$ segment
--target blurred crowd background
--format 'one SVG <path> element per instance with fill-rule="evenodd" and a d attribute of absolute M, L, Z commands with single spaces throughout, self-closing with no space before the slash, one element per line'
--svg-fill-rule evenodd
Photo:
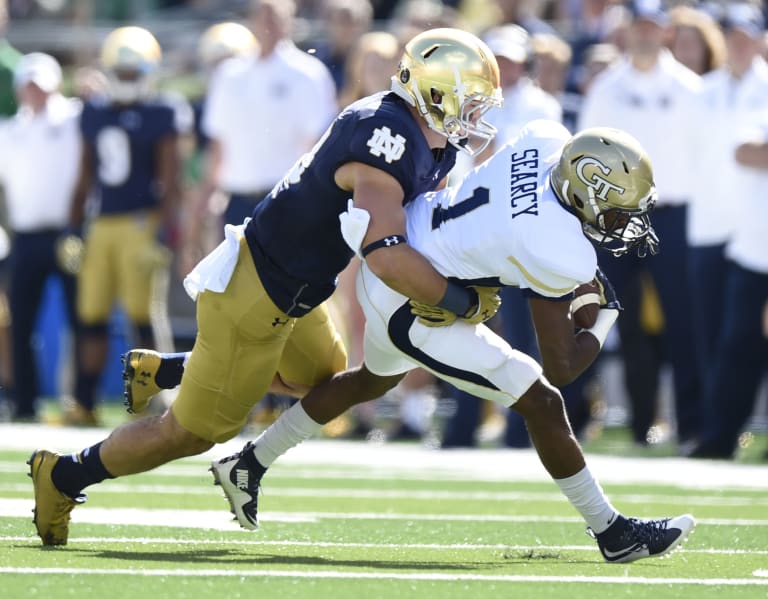
<path fill-rule="evenodd" d="M 603 427 L 623 427 L 638 449 L 666 443 L 685 456 L 731 458 L 768 430 L 765 377 L 768 360 L 768 44 L 765 28 L 766 7 L 760 2 L 676 2 L 601 0 L 126 0 L 2 0 L 0 4 L 0 182 L 5 198 L 0 204 L 0 419 L 94 425 L 104 404 L 122 400 L 121 353 L 138 344 L 152 343 L 160 351 L 185 351 L 195 342 L 194 307 L 181 286 L 184 274 L 221 239 L 224 222 L 239 223 L 303 153 L 309 150 L 338 111 L 353 100 L 388 87 L 404 43 L 418 32 L 435 27 L 459 27 L 483 37 L 499 61 L 505 106 L 490 118 L 499 129 L 496 148 L 536 117 L 561 120 L 572 132 L 602 124 L 626 129 L 642 142 L 654 164 L 660 201 L 652 219 L 663 244 L 658 257 L 600 258 L 626 309 L 596 365 L 563 391 L 574 430 L 583 440 L 599 434 Z M 62 268 L 59 241 L 72 236 L 71 204 L 82 167 L 74 149 L 48 133 L 22 144 L 12 131 L 34 106 L 62 95 L 85 104 L 114 93 L 114 74 L 102 48 L 107 36 L 126 25 L 150 31 L 162 50 L 146 84 L 175 107 L 178 196 L 171 225 L 162 239 L 172 263 L 160 259 L 151 280 L 150 322 L 139 322 L 116 300 L 98 365 L 79 365 L 76 269 Z M 528 446 L 522 420 L 436 382 L 425 371 L 413 371 L 392 395 L 366 405 L 325 427 L 326 435 L 381 440 L 413 438 L 439 447 Z M 509 288 L 492 326 L 514 345 L 536 357 L 536 342 L 522 295 Z M 332 305 L 355 364 L 361 359 L 362 316 L 354 298 L 355 262 L 342 275 Z M 56 224 L 10 204 L 25 193 L 46 195 L 46 214 L 62 213 Z M 289 400 L 269 395 L 253 414 L 253 427 L 266 425 Z M 29 235 L 46 234 L 49 258 L 34 257 Z M 89 225 L 99 214 L 92 206 L 76 236 L 87 238 Z M 457 177 L 473 166 L 466 157 L 451 176 Z M 80 384 L 81 367 L 96 382 Z M 298 97 L 286 89 L 303 81 Z M 155 401 L 158 410 L 173 394 Z M 30 192 L 30 177 L 42 183 Z"/>

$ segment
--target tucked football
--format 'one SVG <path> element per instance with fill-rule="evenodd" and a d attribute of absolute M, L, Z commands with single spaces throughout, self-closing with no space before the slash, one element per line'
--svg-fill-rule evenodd
<path fill-rule="evenodd" d="M 571 313 L 575 328 L 589 328 L 594 325 L 600 310 L 600 289 L 596 283 L 594 281 L 578 286 L 574 291 L 574 296 L 571 302 Z"/>

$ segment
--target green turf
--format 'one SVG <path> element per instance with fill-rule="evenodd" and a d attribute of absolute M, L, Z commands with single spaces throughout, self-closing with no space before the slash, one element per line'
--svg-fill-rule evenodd
<path fill-rule="evenodd" d="M 311 466 L 289 464 L 270 470 L 260 503 L 263 519 L 261 530 L 252 534 L 224 522 L 224 530 L 158 525 L 73 522 L 67 547 L 41 548 L 29 516 L 0 516 L 0 567 L 3 597 L 138 597 L 151 593 L 158 597 L 339 597 L 440 597 L 465 599 L 488 596 L 584 599 L 596 597 L 711 598 L 764 598 L 768 596 L 768 509 L 765 492 L 751 489 L 691 489 L 671 485 L 621 484 L 606 489 L 617 507 L 636 516 L 655 516 L 692 511 L 700 523 L 682 550 L 663 560 L 645 560 L 629 565 L 604 564 L 578 516 L 552 483 L 456 480 L 432 471 L 422 478 L 329 463 Z M 118 509 L 168 510 L 172 516 L 191 509 L 188 522 L 227 510 L 220 492 L 211 485 L 204 460 L 190 458 L 143 475 L 111 481 L 92 489 L 88 503 L 77 510 L 117 514 Z M 31 487 L 24 462 L 29 452 L 0 450 L 0 502 L 32 508 Z"/>

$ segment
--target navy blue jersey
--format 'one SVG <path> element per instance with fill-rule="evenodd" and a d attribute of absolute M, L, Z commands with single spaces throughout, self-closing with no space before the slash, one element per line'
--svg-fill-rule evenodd
<path fill-rule="evenodd" d="M 178 133 L 173 106 L 157 100 L 126 106 L 97 101 L 85 103 L 81 118 L 81 131 L 85 142 L 91 146 L 94 162 L 93 167 L 101 214 L 116 214 L 156 207 L 159 203 L 156 149 L 161 138 Z"/>
<path fill-rule="evenodd" d="M 342 238 L 338 215 L 345 211 L 352 193 L 337 187 L 333 174 L 345 163 L 360 162 L 385 171 L 398 180 L 404 192 L 404 205 L 423 192 L 433 190 L 455 164 L 456 150 L 449 144 L 438 162 L 406 103 L 394 94 L 383 92 L 363 99 L 346 108 L 331 125 L 312 151 L 301 159 L 286 177 L 255 209 L 246 230 L 246 236 L 258 271 L 267 292 L 278 307 L 291 316 L 301 316 L 330 296 L 335 289 L 337 276 L 348 265 L 353 253 Z"/>

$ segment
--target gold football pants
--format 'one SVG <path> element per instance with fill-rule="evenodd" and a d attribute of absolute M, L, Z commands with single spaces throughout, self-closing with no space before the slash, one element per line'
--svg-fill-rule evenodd
<path fill-rule="evenodd" d="M 238 262 L 226 289 L 222 294 L 208 290 L 199 294 L 197 300 L 197 337 L 185 370 L 178 396 L 172 406 L 173 413 L 181 426 L 202 438 L 217 443 L 226 441 L 237 435 L 246 422 L 249 411 L 267 393 L 276 372 L 288 383 L 314 386 L 346 368 L 347 356 L 341 337 L 334 327 L 324 303 L 301 318 L 291 318 L 274 305 L 262 286 L 245 240 L 241 240 Z"/>
<path fill-rule="evenodd" d="M 82 267 L 78 276 L 78 315 L 84 324 L 100 324 L 108 321 L 116 301 L 121 303 L 130 321 L 137 324 L 149 324 L 151 285 L 153 269 L 159 267 L 156 256 L 159 251 L 156 239 L 159 223 L 159 213 L 148 211 L 127 214 L 98 216 L 89 227 L 86 238 Z"/>

